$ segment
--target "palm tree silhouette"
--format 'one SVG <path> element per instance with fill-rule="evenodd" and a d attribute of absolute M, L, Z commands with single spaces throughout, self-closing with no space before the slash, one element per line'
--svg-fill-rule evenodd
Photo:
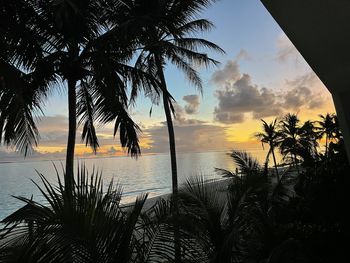
<path fill-rule="evenodd" d="M 188 1 L 170 0 L 166 1 L 160 0 L 152 0 L 148 1 L 135 1 L 135 12 L 139 17 L 137 20 L 138 24 L 142 25 L 139 40 L 143 47 L 134 66 L 154 76 L 158 81 L 162 95 L 163 103 L 169 135 L 170 152 L 171 156 L 172 186 L 173 194 L 176 194 L 178 190 L 175 139 L 172 117 L 174 110 L 172 103 L 173 99 L 169 92 L 164 72 L 166 66 L 169 62 L 173 64 L 184 73 L 190 82 L 201 91 L 202 87 L 202 81 L 193 65 L 201 65 L 208 66 L 211 64 L 217 65 L 218 62 L 208 57 L 207 54 L 198 52 L 198 48 L 206 48 L 220 52 L 224 52 L 220 47 L 204 39 L 192 37 L 193 34 L 208 30 L 212 28 L 212 23 L 204 19 L 194 19 L 200 10 L 209 5 L 212 1 L 194 0 Z"/>
<path fill-rule="evenodd" d="M 279 181 L 280 181 L 275 154 L 274 150 L 280 143 L 280 138 L 281 134 L 280 133 L 277 129 L 277 119 L 276 119 L 272 122 L 269 124 L 264 120 L 262 118 L 263 128 L 263 132 L 257 133 L 256 132 L 255 137 L 261 141 L 263 149 L 264 147 L 264 143 L 268 144 L 270 148 L 266 158 L 268 161 L 270 154 L 272 154 L 276 173 L 277 179 Z"/>
<path fill-rule="evenodd" d="M 194 37 L 193 35 L 212 28 L 212 23 L 205 19 L 196 19 L 198 12 L 209 5 L 213 1 L 209 0 L 193 0 L 189 1 L 169 0 L 151 0 L 147 1 L 129 1 L 128 4 L 132 6 L 135 26 L 139 41 L 142 48 L 135 64 L 135 67 L 154 76 L 158 81 L 159 86 L 155 89 L 157 93 L 160 88 L 168 131 L 171 161 L 172 189 L 174 204 L 174 213 L 178 215 L 178 204 L 177 200 L 178 192 L 178 185 L 175 136 L 172 115 L 175 113 L 172 102 L 173 98 L 169 93 L 164 71 L 168 62 L 172 63 L 185 74 L 189 81 L 201 91 L 202 87 L 202 81 L 193 65 L 206 66 L 213 64 L 217 66 L 218 62 L 210 58 L 204 53 L 199 53 L 199 48 L 204 48 L 220 52 L 224 52 L 220 47 L 204 39 Z M 177 247 L 175 257 L 177 263 L 180 259 L 179 242 L 174 242 Z M 175 239 L 177 239 L 175 232 Z"/>
<path fill-rule="evenodd" d="M 301 143 L 304 145 L 302 153 L 304 160 L 308 158 L 311 161 L 316 159 L 318 155 L 318 149 L 317 151 L 318 145 L 318 141 L 320 138 L 320 132 L 318 132 L 317 128 L 314 124 L 315 122 L 309 120 L 309 121 L 304 122 L 304 123 L 300 128 L 299 132 L 300 138 Z"/>
<path fill-rule="evenodd" d="M 328 157 L 329 147 L 329 143 L 334 137 L 336 129 L 335 118 L 335 114 L 332 114 L 328 113 L 325 115 L 320 115 L 318 116 L 322 119 L 321 120 L 316 122 L 319 124 L 320 135 L 323 137 L 324 135 L 326 138 L 325 150 L 325 154 L 326 160 Z"/>
<path fill-rule="evenodd" d="M 126 147 L 131 155 L 138 155 L 140 151 L 137 134 L 139 129 L 130 117 L 127 110 L 128 104 L 128 97 L 126 93 L 126 81 L 131 81 L 134 86 L 146 86 L 149 82 L 142 73 L 126 64 L 133 54 L 134 42 L 126 37 L 120 37 L 119 26 L 122 22 L 117 15 L 124 7 L 121 1 L 54 1 L 19 0 L 14 2 L 7 0 L 1 10 L 0 27 L 2 35 L 0 42 L 0 141 L 9 146 L 14 146 L 26 155 L 38 144 L 39 136 L 34 115 L 42 110 L 42 106 L 53 89 L 57 88 L 58 84 L 65 84 L 68 92 L 69 126 L 66 159 L 65 187 L 69 190 L 72 186 L 75 142 L 77 125 L 83 125 L 82 139 L 96 151 L 99 146 L 94 124 L 96 122 L 103 124 L 115 121 L 114 136 L 120 130 L 120 140 L 122 147 Z"/>
<path fill-rule="evenodd" d="M 297 170 L 299 175 L 298 161 L 297 158 L 300 149 L 299 136 L 299 125 L 298 127 L 299 120 L 296 114 L 292 114 L 288 113 L 280 123 L 281 128 L 280 133 L 281 131 L 281 138 L 280 149 L 285 158 L 289 155 Z"/>

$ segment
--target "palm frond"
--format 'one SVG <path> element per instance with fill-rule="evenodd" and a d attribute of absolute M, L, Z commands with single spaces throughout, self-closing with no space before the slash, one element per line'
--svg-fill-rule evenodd
<path fill-rule="evenodd" d="M 174 40 L 174 44 L 179 47 L 198 52 L 198 50 L 203 48 L 214 51 L 220 53 L 224 54 L 225 52 L 224 50 L 214 43 L 204 39 L 196 38 L 183 37 L 183 38 L 176 39 Z"/>
<path fill-rule="evenodd" d="M 228 170 L 220 168 L 216 168 L 214 169 L 215 173 L 216 173 L 222 176 L 223 177 L 230 177 L 228 178 L 232 177 L 233 178 L 238 176 L 237 174 Z"/>
<path fill-rule="evenodd" d="M 43 93 L 46 92 L 32 86 L 23 73 L 5 62 L 0 60 L 0 68 L 3 75 L 0 83 L 1 87 L 0 94 L 0 144 L 3 140 L 6 145 L 15 147 L 26 155 L 30 151 L 37 145 L 39 138 L 39 133 L 34 119 L 33 112 L 41 110 L 40 105 Z"/>
<path fill-rule="evenodd" d="M 100 173 L 94 170 L 90 175 L 83 164 L 78 169 L 74 186 L 70 194 L 66 192 L 59 179 L 58 186 L 52 185 L 44 176 L 40 175 L 42 186 L 38 186 L 47 204 L 43 205 L 35 201 L 19 197 L 26 205 L 3 220 L 6 225 L 1 231 L 3 235 L 0 246 L 0 257 L 12 257 L 17 250 L 17 257 L 24 262 L 29 259 L 47 262 L 112 262 L 116 260 L 123 262 L 127 262 L 131 259 L 137 238 L 135 234 L 136 226 L 139 222 L 141 212 L 147 195 L 140 196 L 135 203 L 127 207 L 123 207 L 120 203 L 121 197 L 121 187 L 111 182 L 105 192 Z"/>
<path fill-rule="evenodd" d="M 257 160 L 250 156 L 247 152 L 241 151 L 233 151 L 230 156 L 231 156 L 233 160 L 240 170 L 245 174 L 252 174 L 258 172 L 260 168 L 260 166 Z"/>
<path fill-rule="evenodd" d="M 77 116 L 80 116 L 79 123 L 81 125 L 83 125 L 82 135 L 82 140 L 85 141 L 86 146 L 90 146 L 96 154 L 99 144 L 94 125 L 95 115 L 93 100 L 92 96 L 89 92 L 89 88 L 85 82 L 82 82 L 78 94 Z"/>

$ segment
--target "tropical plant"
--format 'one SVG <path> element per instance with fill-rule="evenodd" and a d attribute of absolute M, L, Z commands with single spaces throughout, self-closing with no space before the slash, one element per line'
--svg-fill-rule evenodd
<path fill-rule="evenodd" d="M 185 187 L 180 190 L 181 210 L 192 224 L 192 228 L 195 233 L 202 233 L 196 238 L 209 258 L 209 262 L 248 262 L 266 259 L 276 243 L 280 242 L 279 232 L 280 228 L 276 221 L 276 217 L 280 217 L 279 208 L 283 208 L 290 196 L 285 186 L 286 173 L 281 173 L 281 180 L 277 182 L 267 177 L 267 169 L 260 166 L 258 161 L 245 152 L 233 151 L 230 156 L 241 171 L 239 175 L 224 169 L 215 169 L 220 175 L 230 175 L 229 179 L 219 182 L 206 182 L 202 179 L 190 179 Z"/>
<path fill-rule="evenodd" d="M 280 123 L 280 131 L 281 135 L 280 150 L 285 159 L 289 158 L 296 168 L 298 174 L 300 173 L 298 163 L 299 163 L 298 156 L 302 156 L 302 152 L 306 149 L 314 149 L 313 145 L 314 141 L 310 141 L 308 137 L 303 137 L 303 132 L 299 124 L 300 120 L 296 114 L 287 114 L 284 118 Z"/>
<path fill-rule="evenodd" d="M 266 158 L 268 162 L 270 154 L 272 154 L 273 159 L 277 178 L 278 182 L 280 180 L 274 149 L 278 146 L 280 142 L 280 138 L 281 134 L 280 133 L 277 129 L 277 119 L 276 119 L 272 122 L 269 124 L 264 120 L 262 118 L 263 128 L 263 132 L 257 133 L 256 132 L 255 137 L 261 141 L 263 149 L 265 143 L 269 145 L 270 149 L 269 150 Z"/>
<path fill-rule="evenodd" d="M 188 1 L 174 0 L 149 0 L 147 1 L 133 1 L 135 11 L 134 16 L 140 28 L 138 32 L 138 39 L 141 46 L 141 50 L 136 62 L 135 67 L 154 76 L 159 82 L 168 129 L 171 160 L 172 182 L 173 193 L 175 197 L 178 190 L 176 157 L 175 136 L 171 112 L 175 113 L 172 103 L 172 98 L 169 92 L 164 72 L 166 67 L 167 63 L 172 63 L 185 74 L 189 81 L 193 84 L 200 90 L 202 89 L 202 82 L 194 66 L 208 66 L 212 64 L 216 65 L 218 62 L 210 58 L 204 53 L 199 53 L 199 48 L 205 48 L 223 53 L 222 49 L 213 43 L 201 38 L 197 38 L 193 35 L 209 30 L 214 26 L 209 20 L 196 18 L 199 12 L 210 4 L 213 0 L 192 0 Z"/>
<path fill-rule="evenodd" d="M 135 259 L 138 236 L 136 232 L 142 208 L 148 195 L 142 195 L 137 198 L 135 203 L 125 207 L 120 203 L 122 195 L 121 187 L 111 181 L 106 190 L 103 186 L 101 174 L 95 171 L 89 174 L 85 167 L 81 166 L 78 170 L 75 183 L 69 194 L 66 190 L 57 172 L 58 185 L 54 186 L 43 175 L 39 174 L 43 187 L 37 185 L 44 199 L 44 204 L 22 197 L 16 197 L 26 204 L 1 222 L 6 226 L 1 230 L 0 257 L 0 262 L 104 262 L 129 262 Z"/>
<path fill-rule="evenodd" d="M 280 123 L 281 129 L 281 140 L 280 149 L 285 158 L 289 155 L 291 160 L 293 160 L 294 165 L 297 166 L 297 157 L 296 157 L 299 149 L 298 148 L 298 131 L 299 127 L 298 126 L 299 120 L 296 114 L 287 114 L 284 118 Z"/>
<path fill-rule="evenodd" d="M 300 127 L 299 132 L 300 140 L 302 141 L 302 145 L 303 145 L 299 154 L 303 159 L 304 161 L 304 165 L 310 164 L 314 162 L 318 159 L 319 154 L 318 153 L 318 145 L 319 147 L 318 141 L 321 137 L 316 126 L 315 126 L 313 121 L 307 121 Z"/>
<path fill-rule="evenodd" d="M 180 217 L 175 218 L 174 207 L 174 200 L 171 196 L 169 199 L 160 199 L 149 209 L 141 215 L 141 220 L 138 227 L 138 237 L 137 258 L 136 262 L 147 262 L 151 263 L 156 262 L 177 262 L 176 251 L 176 241 L 174 238 L 174 232 L 178 230 L 175 227 L 174 220 L 177 220 L 179 228 L 179 235 L 181 239 L 180 245 L 181 251 L 181 262 L 190 262 L 194 263 L 207 262 L 208 258 L 196 238 L 201 235 L 198 232 L 194 235 L 190 219 L 186 213 L 180 213 Z"/>
<path fill-rule="evenodd" d="M 172 63 L 179 69 L 184 72 L 189 81 L 201 90 L 202 88 L 202 83 L 198 73 L 193 65 L 203 66 L 216 65 L 218 62 L 208 57 L 208 54 L 198 52 L 199 48 L 204 48 L 216 51 L 223 52 L 223 50 L 212 42 L 200 38 L 196 38 L 194 35 L 208 30 L 212 28 L 212 23 L 205 19 L 197 19 L 196 17 L 200 11 L 214 1 L 208 0 L 193 0 L 189 1 L 173 0 L 150 0 L 148 1 L 130 1 L 128 2 L 134 11 L 132 16 L 136 22 L 129 24 L 129 28 L 136 28 L 137 35 L 141 50 L 135 63 L 135 67 L 153 76 L 158 80 L 159 88 L 161 92 L 168 130 L 171 162 L 172 186 L 172 190 L 175 208 L 174 211 L 177 214 L 176 202 L 178 191 L 177 165 L 174 127 L 172 117 L 172 112 L 174 115 L 173 99 L 169 92 L 164 72 L 168 62 Z M 176 258 L 179 258 L 180 251 L 179 244 L 176 244 L 177 248 Z"/>
<path fill-rule="evenodd" d="M 319 124 L 320 135 L 323 137 L 324 135 L 326 140 L 325 145 L 325 155 L 326 159 L 328 158 L 329 146 L 329 142 L 330 142 L 335 138 L 336 126 L 334 118 L 335 120 L 335 114 L 333 114 L 328 113 L 325 115 L 320 115 L 318 116 L 322 119 L 321 120 L 316 122 Z"/>
<path fill-rule="evenodd" d="M 109 1 L 51 0 L 47 1 L 29 0 L 18 1 L 1 1 L 0 30 L 2 36 L 0 43 L 0 141 L 21 151 L 26 155 L 30 151 L 38 144 L 39 136 L 35 116 L 41 111 L 45 101 L 52 91 L 60 85 L 66 87 L 68 92 L 69 129 L 67 146 L 65 182 L 67 188 L 71 188 L 73 183 L 73 174 L 74 152 L 77 124 L 82 125 L 82 140 L 96 152 L 99 144 L 95 129 L 95 121 L 104 124 L 115 121 L 114 136 L 120 130 L 120 141 L 122 146 L 127 148 L 130 155 L 138 155 L 140 151 L 137 135 L 139 128 L 130 117 L 127 110 L 128 104 L 128 97 L 126 91 L 127 81 L 131 81 L 134 88 L 142 86 L 147 89 L 150 79 L 138 70 L 127 65 L 128 60 L 133 56 L 134 40 L 122 36 L 119 29 L 122 22 L 118 15 L 124 6 L 122 1 L 113 0 Z"/>

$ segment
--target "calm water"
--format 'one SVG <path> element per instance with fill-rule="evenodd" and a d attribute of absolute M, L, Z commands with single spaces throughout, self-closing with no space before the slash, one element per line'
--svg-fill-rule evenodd
<path fill-rule="evenodd" d="M 138 194 L 148 192 L 150 197 L 170 193 L 171 189 L 170 164 L 170 157 L 167 155 L 150 155 L 146 156 L 142 156 L 137 160 L 126 157 L 103 158 L 89 159 L 84 160 L 84 161 L 90 172 L 93 166 L 103 171 L 104 184 L 108 184 L 112 178 L 123 186 L 124 202 L 128 202 L 133 201 Z M 56 182 L 56 173 L 53 164 L 55 164 L 61 172 L 61 162 L 37 161 L 39 162 L 6 163 L 0 164 L 0 220 L 24 204 L 11 196 L 22 196 L 30 198 L 33 195 L 34 200 L 40 201 L 41 198 L 38 190 L 31 180 L 39 182 L 36 170 L 46 176 L 49 181 Z M 211 179 L 222 178 L 214 173 L 214 168 L 216 167 L 234 170 L 234 166 L 229 156 L 223 152 L 210 152 L 208 153 L 190 153 L 178 155 L 178 168 L 179 184 L 183 183 L 188 178 L 197 175 L 201 175 L 207 179 Z"/>

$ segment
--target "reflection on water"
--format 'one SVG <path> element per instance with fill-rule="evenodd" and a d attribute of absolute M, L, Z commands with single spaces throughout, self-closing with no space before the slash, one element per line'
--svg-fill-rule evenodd
<path fill-rule="evenodd" d="M 107 185 L 112 179 L 123 186 L 124 197 L 123 202 L 132 202 L 139 193 L 149 193 L 149 197 L 165 194 L 171 192 L 170 158 L 168 155 L 148 155 L 139 157 L 137 160 L 126 157 L 102 158 L 79 160 L 85 163 L 90 172 L 94 168 L 102 171 L 104 182 Z M 56 173 L 54 165 L 58 168 L 58 171 L 62 174 L 63 163 L 58 161 L 53 162 L 47 161 L 39 161 L 35 162 L 7 163 L 0 164 L 0 219 L 9 214 L 24 204 L 10 196 L 23 196 L 29 198 L 33 196 L 34 200 L 40 201 L 42 199 L 37 188 L 31 181 L 39 182 L 38 172 L 44 175 L 50 181 L 54 183 L 57 182 Z M 178 154 L 178 170 L 179 184 L 183 183 L 186 179 L 193 176 L 200 175 L 207 179 L 215 179 L 222 178 L 214 173 L 214 167 L 234 170 L 234 165 L 230 157 L 224 152 L 210 152 L 206 153 L 194 153 Z M 257 157 L 261 164 L 265 159 L 266 155 L 266 151 L 254 149 L 250 151 L 253 156 Z"/>
<path fill-rule="evenodd" d="M 168 155 L 149 155 L 147 156 L 142 156 L 136 160 L 125 157 L 86 159 L 80 161 L 85 163 L 90 172 L 93 168 L 102 170 L 103 174 L 104 183 L 107 184 L 113 179 L 123 185 L 124 202 L 130 202 L 140 193 L 147 192 L 151 196 L 156 196 L 172 192 L 171 191 L 170 158 Z M 30 198 L 33 195 L 34 200 L 41 200 L 39 191 L 31 181 L 39 182 L 39 177 L 36 172 L 42 173 L 50 181 L 55 183 L 57 180 L 54 166 L 55 164 L 61 174 L 62 163 L 58 161 L 53 162 L 45 161 L 38 161 L 36 162 L 8 163 L 0 164 L 0 219 L 9 214 L 22 205 L 20 201 L 10 196 L 22 196 Z M 210 179 L 221 178 L 214 173 L 214 168 L 217 167 L 228 169 L 234 169 L 233 163 L 228 155 L 223 152 L 211 152 L 207 153 L 194 153 L 178 154 L 178 168 L 179 184 L 183 183 L 188 178 L 195 175 L 201 175 L 206 179 Z"/>

